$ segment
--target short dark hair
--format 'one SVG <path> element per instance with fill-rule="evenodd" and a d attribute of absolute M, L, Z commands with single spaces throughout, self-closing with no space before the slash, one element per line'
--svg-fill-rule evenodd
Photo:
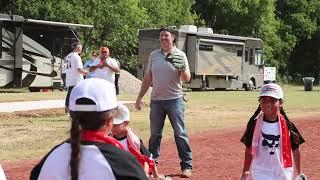
<path fill-rule="evenodd" d="M 166 31 L 171 33 L 174 39 L 173 42 L 175 45 L 176 41 L 176 40 L 174 32 L 174 28 L 168 27 L 164 27 L 160 28 L 159 34 L 160 33 L 163 31 Z"/>
<path fill-rule="evenodd" d="M 163 31 L 165 31 L 169 32 L 174 35 L 173 30 L 175 29 L 168 27 L 161 27 L 159 33 Z"/>
<path fill-rule="evenodd" d="M 73 50 L 81 46 L 83 46 L 78 42 L 74 42 L 71 46 Z"/>
<path fill-rule="evenodd" d="M 98 55 L 98 53 L 99 55 L 98 50 L 93 50 L 91 54 L 92 55 Z"/>

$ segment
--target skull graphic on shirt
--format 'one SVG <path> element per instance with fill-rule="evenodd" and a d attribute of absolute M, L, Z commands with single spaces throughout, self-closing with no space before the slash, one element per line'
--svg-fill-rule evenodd
<path fill-rule="evenodd" d="M 275 153 L 276 148 L 279 148 L 279 143 L 280 135 L 274 136 L 276 135 L 268 134 L 264 134 L 261 130 L 262 136 L 264 138 L 262 142 L 262 147 L 264 150 L 269 152 L 271 154 L 269 155 L 274 155 Z"/>

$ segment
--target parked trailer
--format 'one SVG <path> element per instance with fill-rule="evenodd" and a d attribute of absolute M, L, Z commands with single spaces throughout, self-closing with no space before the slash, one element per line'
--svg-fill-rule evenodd
<path fill-rule="evenodd" d="M 61 70 L 63 59 L 71 50 L 71 44 L 75 42 L 80 42 L 75 29 L 81 27 L 88 28 L 92 28 L 92 25 L 77 24 L 58 22 L 28 19 L 16 15 L 12 16 L 0 14 L 0 28 L 1 32 L 0 53 L 0 87 L 9 88 L 18 88 L 27 87 L 32 92 L 40 91 L 42 89 L 62 88 Z"/>
<path fill-rule="evenodd" d="M 261 87 L 263 84 L 263 61 L 262 57 L 263 53 L 263 41 L 259 38 L 225 35 L 212 33 L 212 29 L 208 28 L 198 28 L 194 26 L 187 26 L 185 25 L 180 27 L 180 29 L 173 29 L 172 31 L 175 36 L 175 44 L 177 48 L 185 52 L 187 56 L 191 73 L 191 81 L 187 83 L 184 83 L 184 87 L 196 90 L 225 89 L 238 89 L 243 88 L 246 90 L 250 90 Z M 159 33 L 160 29 L 141 29 L 139 32 L 139 46 L 138 57 L 139 61 L 138 68 L 138 78 L 142 79 L 147 66 L 149 55 L 152 51 L 160 47 L 159 38 Z"/>

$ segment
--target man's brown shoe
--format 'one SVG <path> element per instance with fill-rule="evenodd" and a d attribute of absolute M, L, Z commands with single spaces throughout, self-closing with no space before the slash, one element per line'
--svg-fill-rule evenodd
<path fill-rule="evenodd" d="M 181 174 L 182 179 L 183 178 L 187 178 L 191 177 L 192 173 L 192 170 L 190 169 L 184 169 Z"/>

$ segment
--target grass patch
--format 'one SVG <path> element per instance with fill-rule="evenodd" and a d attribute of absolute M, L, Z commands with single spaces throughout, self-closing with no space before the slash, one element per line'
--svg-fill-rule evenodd
<path fill-rule="evenodd" d="M 69 117 L 64 114 L 62 109 L 58 110 L 45 110 L 41 112 L 37 111 L 0 114 L 1 119 L 0 122 L 0 159 L 5 160 L 12 160 L 34 158 L 38 158 L 44 156 L 51 148 L 60 143 L 67 138 L 70 124 Z M 231 128 L 244 128 L 249 118 L 258 106 L 258 91 L 253 91 L 249 92 L 243 91 L 211 91 L 207 92 L 187 92 L 187 99 L 185 116 L 186 118 L 186 125 L 189 133 L 198 133 L 204 130 L 212 129 Z M 284 86 L 285 101 L 284 106 L 289 117 L 294 119 L 306 116 L 313 116 L 315 117 L 320 115 L 320 91 L 316 90 L 308 92 L 304 91 L 302 86 Z M 146 143 L 149 136 L 149 107 L 147 103 L 141 112 L 133 109 L 133 105 L 130 105 L 131 113 L 131 126 Z M 57 99 L 64 98 L 64 94 L 59 92 L 47 93 L 28 93 L 37 98 L 46 96 L 46 98 L 61 97 Z M 164 129 L 163 136 L 173 138 L 173 132 L 170 124 L 167 120 Z M 136 96 L 132 95 L 120 95 L 119 100 L 135 100 Z M 148 103 L 149 98 L 145 97 L 144 101 Z"/>
<path fill-rule="evenodd" d="M 1 152 L 0 159 L 25 159 L 37 157 L 40 155 L 43 155 L 47 153 L 48 149 L 52 148 L 54 145 L 59 143 L 68 136 L 69 122 L 68 117 L 64 115 L 56 116 L 47 116 L 45 117 L 33 117 L 29 118 L 21 117 L 17 117 L 13 119 L 9 118 L 2 118 L 0 126 L 0 139 L 1 143 L 0 150 Z"/>

